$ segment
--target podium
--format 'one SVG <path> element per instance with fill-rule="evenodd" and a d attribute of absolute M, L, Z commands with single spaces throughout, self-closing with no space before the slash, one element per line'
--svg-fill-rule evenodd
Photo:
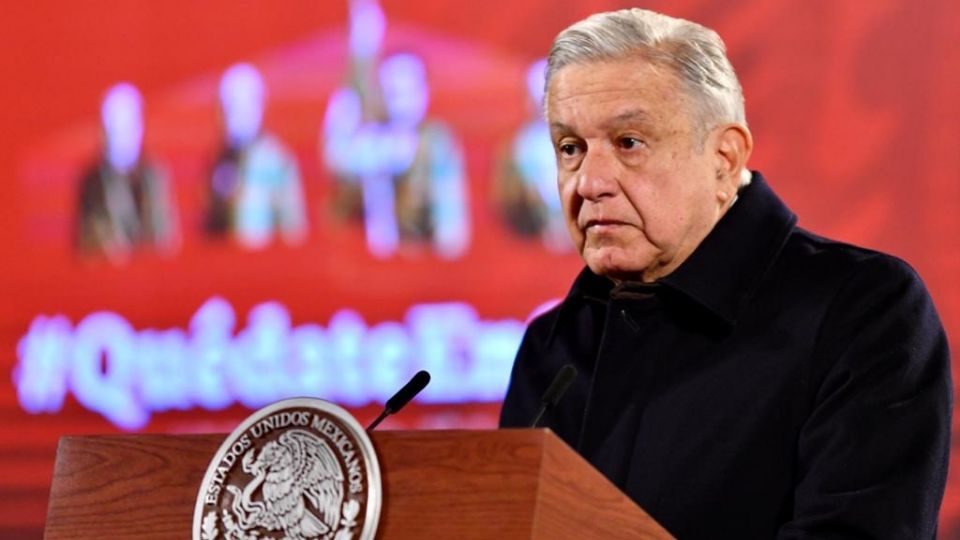
<path fill-rule="evenodd" d="M 673 537 L 548 429 L 512 429 L 493 431 L 388 431 L 372 433 L 383 477 L 383 503 L 376 539 L 388 540 L 421 539 L 664 539 Z M 190 539 L 196 496 L 205 471 L 223 440 L 224 435 L 107 435 L 62 438 L 59 444 L 52 483 L 44 538 L 48 540 L 73 539 Z"/>

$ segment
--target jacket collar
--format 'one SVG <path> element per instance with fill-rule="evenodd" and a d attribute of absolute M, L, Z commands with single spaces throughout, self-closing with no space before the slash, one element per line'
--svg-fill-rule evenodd
<path fill-rule="evenodd" d="M 796 224 L 797 218 L 773 192 L 759 173 L 754 171 L 750 185 L 740 191 L 738 200 L 685 262 L 672 273 L 658 281 L 664 285 L 681 293 L 694 302 L 704 307 L 732 326 L 763 276 L 772 265 Z"/>
<path fill-rule="evenodd" d="M 706 310 L 727 325 L 732 327 L 761 279 L 776 258 L 796 224 L 797 218 L 769 187 L 760 173 L 753 172 L 751 184 L 739 191 L 737 200 L 685 262 L 673 272 L 657 281 L 656 286 L 633 284 L 647 291 L 656 290 L 669 291 Z M 595 300 L 606 302 L 615 288 L 611 281 L 584 268 L 576 279 L 558 316 L 557 322 L 565 318 L 565 313 L 584 301 Z"/>

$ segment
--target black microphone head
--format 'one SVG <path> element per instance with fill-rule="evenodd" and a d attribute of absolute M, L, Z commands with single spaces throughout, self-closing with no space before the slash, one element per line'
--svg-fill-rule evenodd
<path fill-rule="evenodd" d="M 572 383 L 577 374 L 576 368 L 571 364 L 565 364 L 555 377 L 550 386 L 543 395 L 542 402 L 550 407 L 555 406 Z"/>
<path fill-rule="evenodd" d="M 429 372 L 422 370 L 415 374 L 407 384 L 403 387 L 386 402 L 386 410 L 392 414 L 397 412 L 402 408 L 429 383 L 431 378 Z"/>

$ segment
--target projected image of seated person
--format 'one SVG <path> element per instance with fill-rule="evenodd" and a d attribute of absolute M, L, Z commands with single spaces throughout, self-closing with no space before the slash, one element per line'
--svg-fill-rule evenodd
<path fill-rule="evenodd" d="M 109 89 L 102 103 L 101 110 L 103 150 L 97 161 L 82 177 L 79 192 L 75 244 L 82 256 L 102 256 L 114 263 L 124 263 L 138 248 L 147 247 L 165 253 L 174 252 L 180 244 L 173 196 L 165 176 L 161 169 L 144 156 L 142 151 L 144 128 L 142 96 L 134 86 L 128 83 L 119 83 Z"/>
<path fill-rule="evenodd" d="M 573 246 L 568 236 L 560 200 L 556 188 L 557 167 L 555 161 L 555 154 L 548 127 L 544 119 L 542 110 L 546 59 L 535 61 L 528 69 L 526 81 L 529 117 L 514 135 L 499 165 L 500 170 L 494 185 L 494 198 L 503 218 L 513 231 L 521 236 L 538 237 L 547 248 L 556 252 L 572 252 Z"/>
<path fill-rule="evenodd" d="M 352 24 L 351 33 L 352 85 L 336 90 L 328 104 L 323 130 L 323 153 L 325 162 L 335 178 L 334 198 L 337 214 L 345 218 L 363 219 L 368 250 L 377 257 L 386 258 L 400 251 L 416 252 L 418 246 L 429 245 L 437 255 L 447 258 L 458 258 L 469 247 L 470 233 L 465 172 L 460 145 L 448 127 L 441 122 L 427 118 L 430 92 L 425 63 L 417 55 L 406 53 L 393 54 L 377 65 L 374 61 L 382 35 L 376 34 L 364 39 L 354 38 L 358 32 L 383 32 L 377 25 Z M 383 14 L 374 2 L 354 2 L 351 15 L 355 19 L 376 19 Z M 375 77 L 363 76 L 362 70 L 375 68 Z"/>
<path fill-rule="evenodd" d="M 219 91 L 224 137 L 223 146 L 214 165 L 209 185 L 205 221 L 205 229 L 211 236 L 230 237 L 243 247 L 257 249 L 267 246 L 278 236 L 287 244 L 298 244 L 306 238 L 307 224 L 299 168 L 293 155 L 278 138 L 264 130 L 262 125 L 266 98 L 266 88 L 261 75 L 253 65 L 242 63 L 231 67 L 222 76 Z"/>

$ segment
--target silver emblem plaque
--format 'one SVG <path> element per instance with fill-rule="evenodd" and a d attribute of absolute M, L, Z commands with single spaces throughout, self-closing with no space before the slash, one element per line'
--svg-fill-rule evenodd
<path fill-rule="evenodd" d="M 379 466 L 372 443 L 363 428 L 347 411 L 332 403 L 312 398 L 297 398 L 278 402 L 259 410 L 242 422 L 223 443 L 208 467 L 197 497 L 193 522 L 193 540 L 259 540 L 276 539 L 299 540 L 372 540 L 376 532 L 382 501 L 382 490 Z"/>

